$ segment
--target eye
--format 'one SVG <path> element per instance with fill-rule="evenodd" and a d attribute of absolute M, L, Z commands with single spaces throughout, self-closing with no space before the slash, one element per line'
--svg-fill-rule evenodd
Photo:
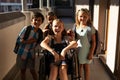
<path fill-rule="evenodd" d="M 34 21 L 37 21 L 37 19 L 34 19 Z"/>
<path fill-rule="evenodd" d="M 81 19 L 83 16 L 80 16 Z"/>
<path fill-rule="evenodd" d="M 85 16 L 81 15 L 80 18 L 87 18 L 87 16 Z"/>

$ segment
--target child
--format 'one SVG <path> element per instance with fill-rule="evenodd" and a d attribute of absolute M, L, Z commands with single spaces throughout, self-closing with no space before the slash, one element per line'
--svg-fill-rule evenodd
<path fill-rule="evenodd" d="M 79 67 L 80 71 L 80 77 L 82 77 L 82 67 L 84 70 L 85 76 L 85 80 L 90 80 L 90 69 L 89 64 L 90 64 L 93 57 L 94 50 L 96 45 L 95 34 L 95 29 L 92 24 L 90 17 L 90 13 L 89 13 L 88 9 L 85 9 L 83 8 L 79 10 L 78 11 L 76 15 L 76 20 L 75 29 L 76 27 L 75 31 L 76 29 L 77 38 L 78 42 L 77 40 L 78 46 L 78 51 L 79 49 L 78 53 L 79 65 L 80 63 Z"/>
<path fill-rule="evenodd" d="M 41 29 L 39 27 L 43 22 L 44 21 L 44 17 L 41 13 L 37 12 L 34 12 L 32 16 L 30 28 L 29 28 L 30 30 L 29 34 L 26 34 L 26 32 L 28 29 L 26 25 L 20 32 L 18 37 L 18 41 L 20 45 L 17 53 L 17 58 L 16 62 L 18 67 L 20 68 L 21 72 L 21 80 L 25 80 L 26 76 L 25 75 L 26 69 L 29 68 L 31 73 L 34 80 L 37 80 L 37 75 L 35 71 L 35 57 L 34 50 L 37 45 L 42 41 L 43 37 L 42 33 L 43 35 L 43 33 Z M 24 39 L 25 34 L 26 35 L 29 35 L 27 39 Z"/>
<path fill-rule="evenodd" d="M 52 24 L 53 20 L 57 18 L 55 14 L 56 13 L 50 12 L 49 11 L 46 17 L 48 21 L 48 23 L 45 27 L 43 31 L 44 32 L 44 36 L 45 38 L 48 34 L 51 35 L 52 33 L 51 34 L 52 30 L 51 32 Z"/>
<path fill-rule="evenodd" d="M 63 22 L 59 19 L 55 19 L 54 21 L 53 19 L 52 28 L 53 34 L 51 35 L 49 35 L 46 37 L 45 38 L 41 43 L 41 46 L 47 50 L 49 51 L 49 56 L 48 60 L 50 64 L 50 71 L 49 80 L 55 80 L 57 79 L 58 71 L 59 71 L 60 80 L 68 80 L 67 73 L 67 64 L 66 60 L 67 62 L 65 55 L 66 57 L 66 52 L 72 48 L 75 48 L 77 46 L 77 42 L 75 41 L 70 41 L 65 38 L 67 34 L 66 35 L 66 30 L 65 30 Z M 50 45 L 51 44 L 53 45 Z"/>

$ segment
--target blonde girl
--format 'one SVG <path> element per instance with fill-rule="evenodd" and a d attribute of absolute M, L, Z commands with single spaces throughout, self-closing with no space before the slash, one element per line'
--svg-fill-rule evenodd
<path fill-rule="evenodd" d="M 52 35 L 48 35 L 41 43 L 41 46 L 47 50 L 49 51 L 49 55 L 50 55 L 48 58 L 48 60 L 50 64 L 50 71 L 49 80 L 56 80 L 57 78 L 58 73 L 59 73 L 60 79 L 61 80 L 68 80 L 67 71 L 67 67 L 66 56 L 65 58 L 66 54 L 66 53 L 69 49 L 74 48 L 77 46 L 77 42 L 75 41 L 70 41 L 69 43 L 69 40 L 65 39 L 66 34 L 66 30 L 65 30 L 63 22 L 59 19 L 55 19 L 54 21 L 53 19 L 52 28 L 53 33 Z M 68 41 L 68 45 L 67 43 Z"/>
<path fill-rule="evenodd" d="M 79 10 L 78 11 L 76 14 L 76 22 L 75 27 L 76 25 L 75 29 L 76 28 L 77 39 L 78 47 L 78 55 L 79 63 L 80 77 L 82 77 L 82 68 L 84 71 L 84 79 L 86 80 L 90 80 L 90 64 L 92 60 L 94 51 L 96 45 L 96 41 L 95 38 L 96 40 L 95 36 L 96 38 L 95 33 L 95 29 L 92 24 L 91 17 L 90 19 L 90 14 L 88 10 L 89 9 L 83 8 Z M 82 78 L 80 79 L 82 80 Z"/>

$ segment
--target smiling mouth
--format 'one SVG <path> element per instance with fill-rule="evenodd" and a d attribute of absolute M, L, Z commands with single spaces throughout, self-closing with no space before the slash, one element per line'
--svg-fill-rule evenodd
<path fill-rule="evenodd" d="M 55 30 L 55 32 L 59 33 L 61 31 L 59 30 Z"/>

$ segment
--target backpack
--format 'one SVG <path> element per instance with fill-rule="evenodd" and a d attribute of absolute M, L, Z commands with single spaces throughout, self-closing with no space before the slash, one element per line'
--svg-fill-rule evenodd
<path fill-rule="evenodd" d="M 28 26 L 27 27 L 23 38 L 24 40 L 28 39 L 30 32 L 32 28 L 32 26 L 30 25 Z M 38 45 L 43 39 L 43 33 L 41 29 L 38 29 L 38 34 L 39 32 L 38 36 L 39 36 L 37 41 Z M 20 37 L 17 37 L 16 43 L 13 51 L 15 51 L 13 52 L 17 54 L 20 44 L 19 42 L 18 42 Z"/>
<path fill-rule="evenodd" d="M 99 47 L 100 47 L 99 44 L 99 42 L 98 31 L 95 29 L 96 42 L 96 46 L 94 52 L 94 56 L 97 56 Z M 75 34 L 75 39 L 77 39 L 76 26 L 74 23 L 72 30 Z M 91 37 L 91 32 L 89 30 L 87 33 L 88 38 Z M 89 41 L 90 45 L 92 43 L 90 39 Z"/>

